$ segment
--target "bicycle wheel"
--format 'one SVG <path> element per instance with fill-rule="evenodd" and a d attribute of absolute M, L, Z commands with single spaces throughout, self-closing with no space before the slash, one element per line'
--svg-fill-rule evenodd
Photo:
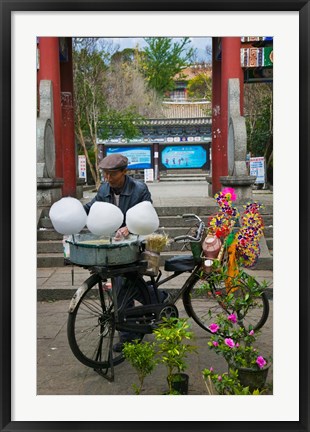
<path fill-rule="evenodd" d="M 80 362 L 89 367 L 96 369 L 105 369 L 111 366 L 112 362 L 115 366 L 124 360 L 122 353 L 115 353 L 113 350 L 113 343 L 115 335 L 115 328 L 114 307 L 111 290 L 106 288 L 99 275 L 93 274 L 84 283 L 88 287 L 78 302 L 73 311 L 69 313 L 67 325 L 67 334 L 70 347 L 74 355 Z"/>
<path fill-rule="evenodd" d="M 250 326 L 256 331 L 265 324 L 269 314 L 269 304 L 267 296 L 264 292 L 259 296 L 254 298 L 251 305 L 247 310 L 243 310 L 236 312 L 233 303 L 228 305 L 223 300 L 226 295 L 226 289 L 224 284 L 221 286 L 210 286 L 206 289 L 206 282 L 197 277 L 184 293 L 183 298 L 183 304 L 188 315 L 193 318 L 198 325 L 205 330 L 211 333 L 209 325 L 214 322 L 219 314 L 225 314 L 229 315 L 233 313 L 237 314 L 238 320 L 238 324 L 247 328 Z M 247 296 L 249 290 L 245 284 L 241 289 L 235 292 L 233 296 L 244 298 Z"/>

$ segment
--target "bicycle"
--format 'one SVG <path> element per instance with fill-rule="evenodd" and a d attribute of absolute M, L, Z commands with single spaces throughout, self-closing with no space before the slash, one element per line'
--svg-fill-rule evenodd
<path fill-rule="evenodd" d="M 224 287 L 213 283 L 207 284 L 210 277 L 204 273 L 204 260 L 201 253 L 201 245 L 205 230 L 205 224 L 198 216 L 185 214 L 183 218 L 195 220 L 195 235 L 187 235 L 175 237 L 174 241 L 190 245 L 192 253 L 188 255 L 177 255 L 165 261 L 164 269 L 172 274 L 162 279 L 162 273 L 159 269 L 158 276 L 145 276 L 147 265 L 147 261 L 140 260 L 126 265 L 100 266 L 87 265 L 82 267 L 89 269 L 91 275 L 78 289 L 70 302 L 67 326 L 67 334 L 70 347 L 76 358 L 83 364 L 92 368 L 111 382 L 114 378 L 114 367 L 125 360 L 122 354 L 113 351 L 117 331 L 131 331 L 143 334 L 151 334 L 163 317 L 179 317 L 176 301 L 182 298 L 183 304 L 187 315 L 195 321 L 205 331 L 210 332 L 209 325 L 219 313 L 235 313 L 233 302 L 224 302 L 227 297 L 236 294 L 227 294 Z M 237 311 L 239 325 L 251 325 L 254 330 L 261 328 L 265 323 L 269 314 L 269 303 L 265 292 L 260 291 L 250 308 L 243 314 Z M 174 291 L 168 302 L 160 303 L 160 287 L 186 272 L 191 273 L 180 289 Z M 118 305 L 118 292 L 120 276 L 126 285 L 126 296 Z M 242 300 L 249 294 L 246 281 L 236 296 Z M 129 307 L 125 306 L 134 298 L 139 298 L 140 305 Z M 141 253 L 145 242 L 141 241 Z M 204 288 L 208 284 L 208 289 Z"/>

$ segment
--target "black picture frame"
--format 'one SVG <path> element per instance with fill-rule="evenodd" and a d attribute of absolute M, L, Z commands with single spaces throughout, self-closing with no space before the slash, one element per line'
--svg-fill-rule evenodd
<path fill-rule="evenodd" d="M 1 385 L 0 392 L 0 423 L 1 431 L 62 431 L 72 430 L 77 431 L 159 431 L 163 432 L 172 430 L 183 431 L 199 430 L 218 431 L 244 430 L 257 431 L 281 430 L 294 431 L 309 431 L 309 363 L 309 253 L 309 127 L 309 38 L 310 16 L 309 1 L 297 0 L 240 0 L 236 1 L 220 0 L 186 2 L 181 0 L 153 1 L 146 2 L 142 0 L 126 1 L 111 0 L 105 1 L 47 1 L 43 0 L 23 1 L 12 1 L 0 0 L 1 26 L 1 141 L 0 145 L 1 179 L 0 183 L 1 195 L 1 225 L 0 236 L 1 250 L 0 273 L 1 281 L 0 298 L 1 318 L 0 347 L 1 345 L 0 374 Z M 253 422 L 167 422 L 160 421 L 154 422 L 126 422 L 122 421 L 108 422 L 73 421 L 35 422 L 11 421 L 11 251 L 11 192 L 11 115 L 11 13 L 15 11 L 83 11 L 110 10 L 137 11 L 147 9 L 158 11 L 180 10 L 185 11 L 295 11 L 299 12 L 300 33 L 299 52 L 300 56 L 299 71 L 300 84 L 299 137 L 300 157 L 299 161 L 300 203 L 300 219 L 299 284 L 300 296 L 299 313 L 300 344 L 299 421 Z M 295 206 L 294 197 L 288 197 L 290 206 Z M 294 349 L 288 346 L 288 350 Z"/>

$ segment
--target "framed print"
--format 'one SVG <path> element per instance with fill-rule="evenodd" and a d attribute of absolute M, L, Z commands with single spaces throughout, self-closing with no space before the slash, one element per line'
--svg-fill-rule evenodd
<path fill-rule="evenodd" d="M 139 430 L 143 431 L 240 430 L 260 431 L 275 430 L 309 431 L 309 277 L 308 215 L 309 199 L 308 182 L 309 160 L 309 1 L 301 1 L 196 1 L 192 3 L 127 1 L 80 1 L 70 2 L 46 1 L 20 2 L 1 0 L 1 165 L 1 288 L 0 292 L 1 318 L 1 431 L 50 430 L 120 431 Z M 40 61 L 36 48 L 38 37 L 58 37 L 62 39 L 75 37 L 130 38 L 159 36 L 176 37 L 219 37 L 244 35 L 273 37 L 275 57 L 274 70 L 274 151 L 275 158 L 274 179 L 274 284 L 273 295 L 274 325 L 274 382 L 272 394 L 256 396 L 193 395 L 189 396 L 157 396 L 73 394 L 38 394 L 37 389 L 37 299 L 36 286 L 37 240 L 36 127 L 37 93 L 36 70 Z M 134 151 L 143 149 L 143 161 L 149 169 L 154 160 L 149 145 L 135 145 L 130 147 L 131 157 L 135 158 Z M 205 153 L 204 166 L 209 166 L 209 147 L 195 143 L 199 161 L 201 148 Z M 64 42 L 59 53 L 61 61 L 66 62 L 70 54 Z M 163 145 L 165 152 L 177 146 Z M 160 166 L 165 164 L 168 157 L 165 153 Z M 66 370 L 65 364 L 62 373 L 65 380 Z"/>

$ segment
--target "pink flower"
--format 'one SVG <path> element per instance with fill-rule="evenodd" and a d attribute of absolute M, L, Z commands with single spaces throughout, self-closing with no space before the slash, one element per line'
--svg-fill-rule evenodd
<path fill-rule="evenodd" d="M 250 336 L 253 336 L 254 334 L 254 330 L 252 329 L 249 333 Z"/>
<path fill-rule="evenodd" d="M 227 188 L 222 189 L 222 193 L 225 194 L 223 195 L 230 194 L 231 200 L 231 201 L 235 201 L 237 197 L 234 189 L 232 188 L 227 187 Z"/>
<path fill-rule="evenodd" d="M 222 376 L 219 375 L 218 377 L 218 381 L 221 381 L 222 380 Z"/>
<path fill-rule="evenodd" d="M 213 341 L 213 346 L 217 347 L 219 345 L 217 341 Z"/>
<path fill-rule="evenodd" d="M 214 370 L 212 366 L 210 368 L 210 372 L 214 372 L 212 371 Z"/>
<path fill-rule="evenodd" d="M 232 323 L 236 323 L 237 322 L 237 318 L 235 314 L 232 314 L 228 316 L 228 320 L 232 322 Z"/>
<path fill-rule="evenodd" d="M 261 369 L 265 366 L 267 362 L 266 361 L 262 356 L 258 356 L 256 360 L 256 362 L 260 369 Z"/>
<path fill-rule="evenodd" d="M 213 323 L 211 324 L 210 324 L 209 328 L 212 333 L 216 333 L 219 328 L 219 326 L 217 324 Z"/>
<path fill-rule="evenodd" d="M 230 338 L 226 338 L 224 341 L 226 345 L 230 347 L 231 348 L 233 348 L 235 345 L 234 341 Z"/>
<path fill-rule="evenodd" d="M 237 349 L 240 345 L 238 344 L 240 343 L 237 343 L 235 345 Z"/>

